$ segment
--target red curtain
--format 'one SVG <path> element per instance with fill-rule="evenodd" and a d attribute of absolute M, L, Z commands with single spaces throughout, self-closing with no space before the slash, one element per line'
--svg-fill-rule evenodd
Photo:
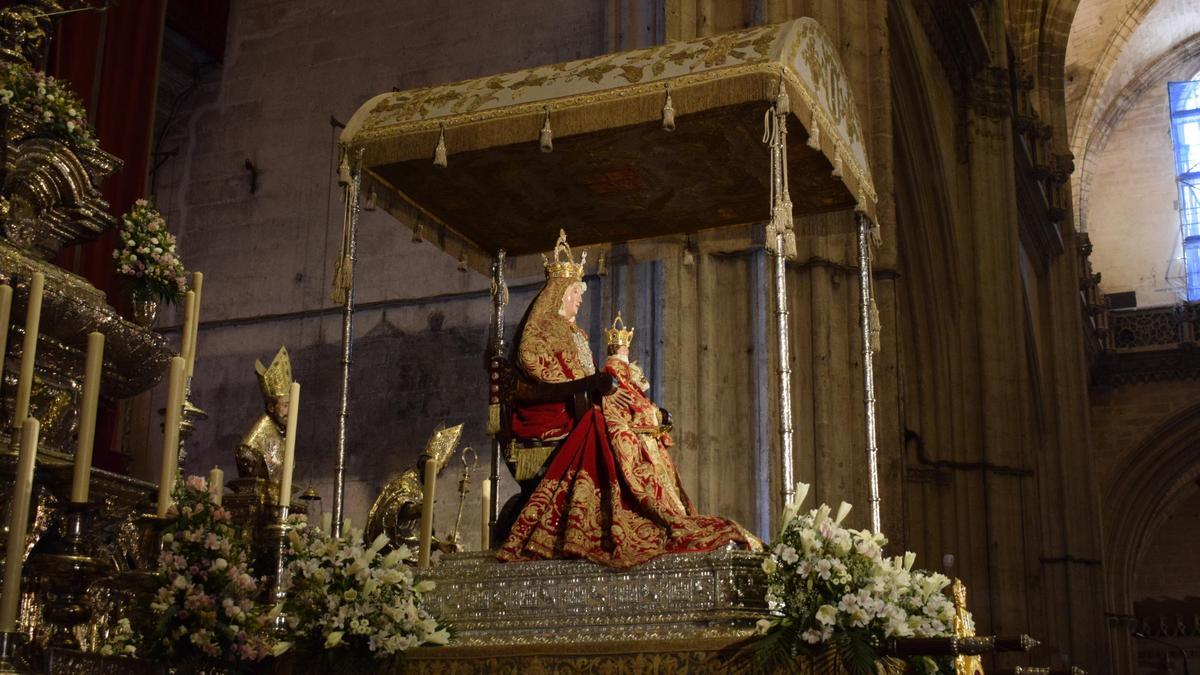
<path fill-rule="evenodd" d="M 81 12 L 60 18 L 48 55 L 47 72 L 70 83 L 89 111 L 102 149 L 122 159 L 125 167 L 105 181 L 102 190 L 114 216 L 127 212 L 135 200 L 145 196 L 154 129 L 156 96 L 166 0 L 141 0 L 115 3 L 104 12 Z M 112 255 L 118 236 L 114 229 L 92 242 L 65 249 L 54 262 L 88 279 L 95 287 L 107 293 L 109 303 L 123 311 L 127 301 L 117 288 Z M 124 471 L 124 456 L 112 451 L 116 446 L 117 417 L 115 409 L 102 410 L 97 425 L 94 461 L 99 468 Z"/>

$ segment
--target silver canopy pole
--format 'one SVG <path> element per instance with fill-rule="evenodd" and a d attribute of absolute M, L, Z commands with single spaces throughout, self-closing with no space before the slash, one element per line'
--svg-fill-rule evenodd
<path fill-rule="evenodd" d="M 856 217 L 860 290 L 860 323 L 862 342 L 864 400 L 868 462 L 871 523 L 873 532 L 881 533 L 881 517 L 876 429 L 876 410 L 875 387 L 873 371 L 872 316 L 872 302 L 870 244 L 869 237 L 870 224 L 865 214 L 857 213 Z"/>
<path fill-rule="evenodd" d="M 490 492 L 487 517 L 489 530 L 493 538 L 497 535 L 495 531 L 499 507 L 499 470 L 501 450 L 501 440 L 499 436 L 502 425 L 499 417 L 503 412 L 500 389 L 501 364 L 504 358 L 505 345 L 504 334 L 504 308 L 508 301 L 508 291 L 504 275 L 506 250 L 500 249 L 492 262 L 491 292 L 493 307 L 493 320 L 490 351 L 489 382 L 489 420 L 488 431 L 491 438 L 491 456 L 490 477 L 492 488 Z"/>
<path fill-rule="evenodd" d="M 342 271 L 348 281 L 344 287 L 340 392 L 338 422 L 336 442 L 335 484 L 332 511 L 332 533 L 334 537 L 341 537 L 344 508 L 346 443 L 347 437 L 347 422 L 350 407 L 349 398 L 350 370 L 352 360 L 354 299 L 353 278 L 353 269 L 356 257 L 356 231 L 359 212 L 359 192 L 361 181 L 361 160 L 362 150 L 358 149 L 350 161 L 350 179 L 344 186 L 344 239 L 341 263 L 344 267 Z"/>
<path fill-rule="evenodd" d="M 771 192 L 772 218 L 767 230 L 767 247 L 775 256 L 774 274 L 775 308 L 779 364 L 778 368 L 780 397 L 780 427 L 782 470 L 781 493 L 785 505 L 794 497 L 795 472 L 793 451 L 792 384 L 790 361 L 790 313 L 788 307 L 786 275 L 786 262 L 789 255 L 794 255 L 794 235 L 792 231 L 792 208 L 787 177 L 787 119 L 789 115 L 789 105 L 781 80 L 780 91 L 775 105 L 765 116 L 766 126 L 764 138 L 771 146 Z"/>

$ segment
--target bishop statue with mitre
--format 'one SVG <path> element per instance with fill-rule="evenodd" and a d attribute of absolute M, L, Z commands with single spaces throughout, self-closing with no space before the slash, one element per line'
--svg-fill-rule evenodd
<path fill-rule="evenodd" d="M 291 366 L 286 347 L 281 347 L 268 368 L 256 359 L 255 367 L 263 400 L 265 411 L 242 438 L 236 450 L 236 461 L 239 477 L 262 479 L 266 481 L 272 495 L 276 496 L 281 473 L 292 380 Z"/>

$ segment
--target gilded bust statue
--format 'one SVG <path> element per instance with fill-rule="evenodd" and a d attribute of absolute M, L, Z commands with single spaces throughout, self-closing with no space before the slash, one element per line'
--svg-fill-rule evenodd
<path fill-rule="evenodd" d="M 239 477 L 264 479 L 271 486 L 277 485 L 280 478 L 292 379 L 290 362 L 286 347 L 281 347 L 268 368 L 257 360 L 255 366 L 265 410 L 239 442 L 236 452 L 236 461 Z"/>
<path fill-rule="evenodd" d="M 371 541 L 380 534 L 386 534 L 394 544 L 402 544 L 414 549 L 418 546 L 420 514 L 424 500 L 423 479 L 424 465 L 429 461 L 435 461 L 439 474 L 446 462 L 454 453 L 462 434 L 463 424 L 447 427 L 440 425 L 429 438 L 424 451 L 418 459 L 417 465 L 390 480 L 374 503 L 368 515 L 364 536 L 367 541 Z"/>

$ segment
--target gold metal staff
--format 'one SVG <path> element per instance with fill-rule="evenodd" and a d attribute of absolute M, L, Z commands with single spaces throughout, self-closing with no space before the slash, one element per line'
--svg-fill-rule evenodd
<path fill-rule="evenodd" d="M 468 445 L 462 450 L 461 457 L 464 469 L 462 477 L 459 482 L 459 502 L 457 515 L 450 539 L 453 550 L 461 550 L 460 538 L 459 532 L 465 504 L 466 496 L 470 491 L 471 479 L 471 472 L 478 462 L 477 453 Z"/>

